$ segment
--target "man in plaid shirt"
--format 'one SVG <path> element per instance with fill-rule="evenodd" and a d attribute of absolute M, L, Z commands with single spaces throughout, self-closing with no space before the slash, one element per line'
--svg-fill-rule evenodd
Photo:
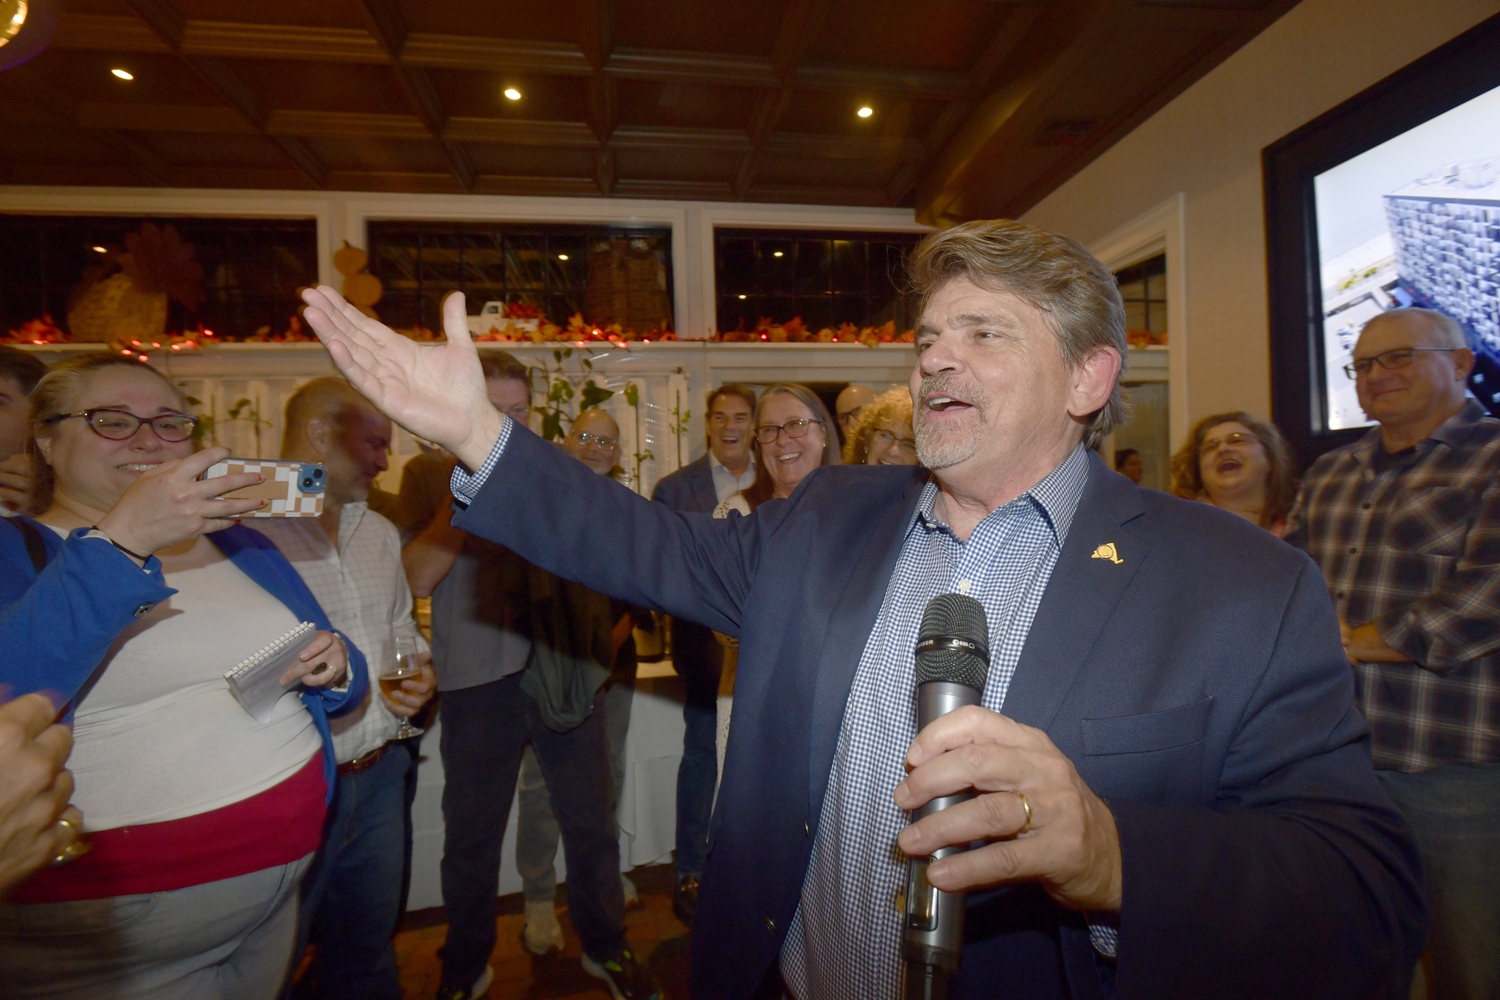
<path fill-rule="evenodd" d="M 1464 393 L 1475 360 L 1457 323 L 1439 312 L 1397 308 L 1368 322 L 1347 367 L 1365 413 L 1380 424 L 1358 442 L 1322 456 L 1308 472 L 1293 512 L 1288 540 L 1303 546 L 1323 570 L 1338 610 L 1346 653 L 1356 674 L 1359 702 L 1371 726 L 1376 773 L 1415 831 L 1425 866 L 1431 922 L 1428 946 L 1432 962 L 1430 993 L 1442 997 L 1492 998 L 1500 994 L 1500 659 L 1500 422 Z"/>

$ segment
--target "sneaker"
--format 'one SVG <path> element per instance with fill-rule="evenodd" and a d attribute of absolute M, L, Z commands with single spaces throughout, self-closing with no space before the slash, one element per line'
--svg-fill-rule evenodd
<path fill-rule="evenodd" d="M 486 965 L 485 970 L 472 986 L 466 989 L 462 987 L 441 987 L 436 994 L 436 1000 L 476 1000 L 486 994 L 493 981 L 494 974 L 492 966 Z"/>
<path fill-rule="evenodd" d="M 525 924 L 522 937 L 525 948 L 534 955 L 542 956 L 553 950 L 562 950 L 564 946 L 564 936 L 552 901 L 526 902 L 525 907 Z"/>
<path fill-rule="evenodd" d="M 689 875 L 684 877 L 679 881 L 673 897 L 673 912 L 683 924 L 691 927 L 695 915 L 699 888 L 699 878 L 695 875 Z"/>
<path fill-rule="evenodd" d="M 613 957 L 601 963 L 595 962 L 585 953 L 580 961 L 585 972 L 606 982 L 614 1000 L 661 1000 L 661 990 L 654 977 L 646 967 L 640 964 L 630 948 L 622 947 Z"/>
<path fill-rule="evenodd" d="M 627 910 L 638 909 L 644 907 L 640 899 L 638 890 L 632 880 L 622 873 L 620 877 L 624 905 Z"/>

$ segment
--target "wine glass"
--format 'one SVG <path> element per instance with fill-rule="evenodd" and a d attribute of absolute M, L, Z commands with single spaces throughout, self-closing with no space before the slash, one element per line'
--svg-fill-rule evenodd
<path fill-rule="evenodd" d="M 415 626 L 404 626 L 395 632 L 395 660 L 384 668 L 379 677 L 380 686 L 388 698 L 395 692 L 401 690 L 402 681 L 419 676 L 421 672 L 417 657 L 419 650 Z M 425 730 L 419 727 L 412 727 L 407 717 L 400 715 L 401 724 L 393 739 L 405 739 L 423 734 Z"/>

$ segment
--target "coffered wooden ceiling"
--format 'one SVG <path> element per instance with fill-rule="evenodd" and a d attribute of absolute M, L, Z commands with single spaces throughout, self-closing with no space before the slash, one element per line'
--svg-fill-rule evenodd
<path fill-rule="evenodd" d="M 1018 215 L 1292 6 L 1295 0 L 646 0 L 70 0 L 56 38 L 42 56 L 0 75 L 0 183 L 454 192 L 913 206 L 925 221 Z"/>

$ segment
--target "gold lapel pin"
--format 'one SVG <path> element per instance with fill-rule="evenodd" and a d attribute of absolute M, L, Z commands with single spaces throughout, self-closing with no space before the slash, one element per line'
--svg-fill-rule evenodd
<path fill-rule="evenodd" d="M 1092 553 L 1092 558 L 1095 559 L 1107 560 L 1115 564 L 1120 564 L 1124 561 L 1118 556 L 1115 544 L 1111 542 L 1099 545 Z"/>

